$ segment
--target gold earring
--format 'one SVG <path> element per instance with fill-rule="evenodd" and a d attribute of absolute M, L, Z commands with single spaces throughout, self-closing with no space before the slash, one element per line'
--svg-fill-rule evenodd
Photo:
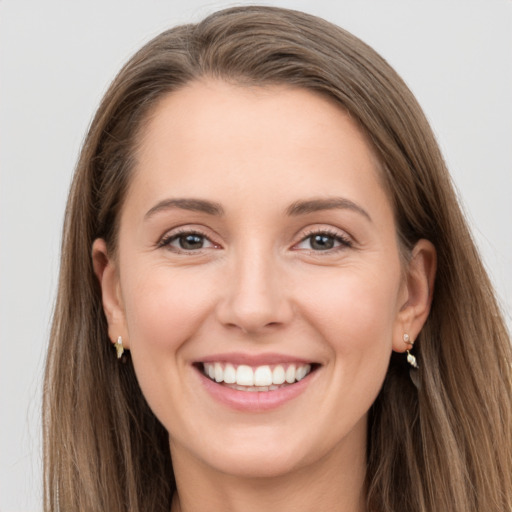
<path fill-rule="evenodd" d="M 410 349 L 412 349 L 414 344 L 410 339 L 409 335 L 405 332 L 403 336 L 403 340 L 407 345 L 411 346 L 409 347 L 411 348 L 406 350 L 407 354 L 407 361 L 413 368 L 417 369 L 420 367 L 417 363 L 416 357 L 410 353 Z"/>
<path fill-rule="evenodd" d="M 124 352 L 124 349 L 121 336 L 119 336 L 115 345 L 115 346 L 117 353 L 117 358 L 120 359 Z"/>

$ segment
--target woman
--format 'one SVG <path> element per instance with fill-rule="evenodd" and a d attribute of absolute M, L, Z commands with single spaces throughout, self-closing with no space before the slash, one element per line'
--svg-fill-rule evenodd
<path fill-rule="evenodd" d="M 510 342 L 490 285 L 460 211 L 442 157 L 419 106 L 398 76 L 376 53 L 353 36 L 324 21 L 298 12 L 266 7 L 245 7 L 220 11 L 196 25 L 181 26 L 159 35 L 134 56 L 111 85 L 90 128 L 72 185 L 65 222 L 60 286 L 47 365 L 45 393 L 46 510 L 240 510 L 435 511 L 504 511 L 512 509 L 512 407 Z"/>

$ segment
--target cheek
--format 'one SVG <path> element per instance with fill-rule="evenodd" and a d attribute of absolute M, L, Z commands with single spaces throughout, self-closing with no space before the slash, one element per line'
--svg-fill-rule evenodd
<path fill-rule="evenodd" d="M 392 266 L 388 273 L 370 273 L 354 267 L 347 271 L 340 272 L 332 280 L 314 279 L 307 298 L 308 321 L 322 337 L 330 352 L 329 363 L 326 368 L 333 388 L 325 389 L 325 397 L 319 407 L 332 417 L 333 423 L 344 425 L 348 416 L 358 418 L 366 413 L 375 399 L 382 385 L 387 371 L 392 350 L 393 330 L 397 315 L 397 303 L 400 279 L 400 269 L 398 265 L 395 270 Z"/>
<path fill-rule="evenodd" d="M 181 355 L 187 343 L 197 332 L 211 309 L 211 288 L 200 272 L 186 272 L 174 270 L 168 266 L 152 267 L 141 265 L 139 269 L 146 269 L 128 276 L 124 279 L 123 294 L 130 352 L 139 385 L 153 412 L 168 429 L 172 425 L 179 430 L 180 416 L 176 411 L 181 411 L 184 406 L 181 399 L 186 393 L 186 384 L 183 380 L 186 361 Z"/>
<path fill-rule="evenodd" d="M 332 343 L 338 351 L 363 352 L 365 348 L 370 348 L 379 343 L 384 343 L 390 347 L 393 328 L 397 313 L 397 301 L 399 286 L 399 269 L 391 269 L 387 276 L 377 276 L 359 269 L 351 269 L 350 271 L 342 272 L 328 279 L 315 279 L 306 287 L 307 293 L 302 302 L 307 305 L 304 309 L 309 312 L 310 320 Z"/>
<path fill-rule="evenodd" d="M 127 326 L 132 351 L 169 350 L 176 351 L 179 346 L 192 335 L 210 309 L 210 303 L 212 283 L 198 272 L 191 272 L 172 269 L 165 266 L 140 273 L 125 281 L 123 293 Z"/>

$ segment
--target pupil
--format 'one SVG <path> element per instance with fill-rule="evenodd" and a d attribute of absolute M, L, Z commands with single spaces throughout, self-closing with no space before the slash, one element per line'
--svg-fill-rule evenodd
<path fill-rule="evenodd" d="M 334 245 L 334 240 L 332 236 L 326 235 L 314 235 L 311 242 L 311 247 L 316 250 L 325 250 L 332 249 Z"/>
<path fill-rule="evenodd" d="M 202 236 L 193 234 L 190 234 L 185 236 L 180 237 L 179 241 L 180 243 L 180 247 L 185 250 L 198 249 L 202 248 L 203 240 Z"/>

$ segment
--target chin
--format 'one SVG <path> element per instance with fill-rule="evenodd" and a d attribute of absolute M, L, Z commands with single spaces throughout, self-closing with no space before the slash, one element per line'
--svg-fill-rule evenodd
<path fill-rule="evenodd" d="M 242 478 L 256 478 L 260 479 L 284 477 L 310 467 L 323 460 L 331 453 L 337 453 L 343 450 L 344 443 L 338 444 L 327 431 L 315 436 L 308 430 L 294 427 L 285 429 L 269 425 L 252 428 L 245 425 L 237 425 L 236 428 L 225 430 L 223 435 L 211 436 L 207 439 L 203 436 L 202 442 L 193 446 L 189 446 L 188 453 L 194 453 L 196 459 L 201 460 L 201 465 L 206 466 L 215 472 Z"/>
<path fill-rule="evenodd" d="M 263 449 L 259 446 L 252 448 L 247 446 L 243 452 L 223 453 L 223 457 L 209 457 L 205 462 L 219 472 L 237 477 L 246 478 L 258 478 L 258 479 L 282 477 L 292 473 L 302 467 L 309 464 L 296 453 L 289 453 L 283 449 L 269 448 Z"/>

